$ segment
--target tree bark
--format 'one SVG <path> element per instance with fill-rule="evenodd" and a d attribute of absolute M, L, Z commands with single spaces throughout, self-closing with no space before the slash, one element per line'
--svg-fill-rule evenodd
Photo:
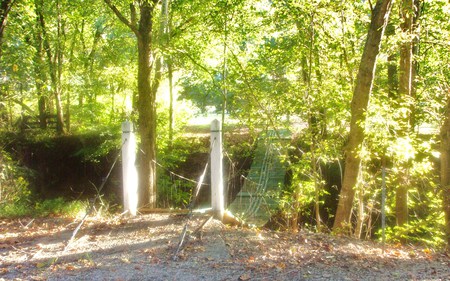
<path fill-rule="evenodd" d="M 57 8 L 57 39 L 55 51 L 56 59 L 55 65 L 56 67 L 56 89 L 55 93 L 57 114 L 57 123 L 56 130 L 58 134 L 62 134 L 66 132 L 66 128 L 68 132 L 68 128 L 65 127 L 64 120 L 63 106 L 62 97 L 62 78 L 63 56 L 63 44 L 64 28 L 62 20 L 61 7 L 60 0 L 57 0 L 56 4 Z M 69 116 L 65 116 L 69 125 L 70 123 Z"/>
<path fill-rule="evenodd" d="M 35 82 L 38 100 L 38 109 L 40 128 L 45 130 L 47 127 L 47 114 L 48 116 L 47 107 L 47 98 L 44 89 L 44 83 L 46 80 L 46 76 L 43 70 L 44 69 L 43 56 L 43 46 L 42 33 L 39 27 L 39 17 L 37 17 L 36 20 L 37 27 L 36 30 L 34 46 L 36 50 L 35 52 L 34 59 Z"/>
<path fill-rule="evenodd" d="M 351 213 L 355 194 L 355 188 L 357 181 L 361 160 L 359 153 L 365 136 L 364 129 L 369 98 L 372 88 L 376 65 L 376 59 L 380 49 L 381 41 L 389 16 L 392 6 L 392 0 L 378 0 L 375 7 L 372 12 L 372 16 L 367 38 L 358 72 L 351 105 L 351 117 L 349 139 L 346 147 L 345 168 L 343 182 L 333 228 L 334 231 L 344 230 L 349 229 Z"/>
<path fill-rule="evenodd" d="M 398 56 L 397 52 L 392 52 L 394 53 L 389 54 L 387 61 L 388 65 L 387 67 L 388 81 L 388 96 L 391 100 L 395 100 L 396 101 L 398 97 L 398 61 L 397 63 Z M 388 23 L 387 27 L 386 28 L 386 34 L 387 38 L 395 36 L 395 27 L 392 23 Z"/>
<path fill-rule="evenodd" d="M 152 208 L 156 208 L 156 162 L 155 164 L 156 157 L 156 92 L 155 95 L 151 85 L 151 71 L 152 67 L 151 62 L 152 38 L 152 20 L 153 6 L 149 3 L 144 3 L 140 8 L 139 32 L 138 43 L 138 96 L 139 132 L 141 139 L 141 153 L 138 161 L 139 173 L 139 207 L 146 206 Z"/>
<path fill-rule="evenodd" d="M 62 134 L 65 132 L 64 128 L 62 103 L 61 98 L 61 82 L 62 52 L 59 40 L 62 40 L 59 38 L 61 30 L 60 22 L 60 18 L 58 16 L 58 41 L 54 56 L 52 54 L 52 50 L 49 43 L 46 27 L 45 20 L 42 9 L 43 9 L 43 2 L 41 1 L 35 0 L 36 11 L 38 17 L 43 38 L 43 44 L 45 53 L 46 52 L 52 87 L 53 92 L 55 101 L 56 111 L 56 131 L 58 134 Z M 58 13 L 60 13 L 59 8 L 59 3 L 58 6 Z"/>
<path fill-rule="evenodd" d="M 442 125 L 440 133 L 441 139 L 441 149 L 440 164 L 441 162 L 440 172 L 441 190 L 443 198 L 443 208 L 445 215 L 445 230 L 447 245 L 450 250 L 450 91 L 447 95 L 447 100 L 444 117 L 444 122 Z"/>
<path fill-rule="evenodd" d="M 168 147 L 170 153 L 173 148 L 174 126 L 174 105 L 173 82 L 173 63 L 172 56 L 169 54 L 166 59 L 167 68 L 169 85 L 169 113 L 168 136 Z M 169 45 L 171 40 L 172 20 L 169 14 L 169 6 L 170 0 L 163 0 L 162 5 L 162 12 L 163 18 L 161 26 L 163 26 L 164 30 L 164 41 L 165 47 Z"/>
<path fill-rule="evenodd" d="M 139 152 L 137 162 L 139 179 L 138 194 L 139 200 L 138 207 L 144 207 L 155 208 L 157 191 L 156 180 L 156 126 L 157 122 L 156 101 L 156 93 L 159 85 L 161 74 L 160 67 L 155 67 L 154 79 L 152 81 L 152 66 L 154 62 L 152 59 L 152 50 L 153 16 L 154 8 L 159 0 L 144 0 L 138 2 L 139 8 L 139 18 L 138 22 L 134 4 L 130 3 L 131 16 L 129 21 L 110 0 L 103 0 L 106 4 L 115 14 L 121 21 L 133 31 L 137 38 L 138 56 L 138 103 L 137 107 L 138 113 L 138 132 L 140 137 Z"/>
<path fill-rule="evenodd" d="M 1 0 L 0 5 L 0 63 L 2 59 L 2 50 L 4 31 L 7 24 L 7 19 L 12 6 L 13 6 L 14 1 L 12 0 Z M 8 123 L 8 113 L 6 107 L 3 102 L 0 102 L 0 124 L 3 123 Z M 3 94 L 0 89 L 0 101 L 2 101 L 4 97 L 4 92 Z"/>
<path fill-rule="evenodd" d="M 405 34 L 407 39 L 402 42 L 400 48 L 399 82 L 399 94 L 401 99 L 406 102 L 407 107 L 410 102 L 412 82 L 411 80 L 412 76 L 412 41 L 410 38 L 412 30 L 412 19 L 414 4 L 413 0 L 403 0 L 401 7 L 401 15 L 402 21 L 401 25 L 402 33 Z M 404 166 L 400 169 L 399 178 L 399 185 L 396 190 L 396 217 L 397 225 L 401 226 L 407 223 L 408 219 L 408 204 L 407 206 L 408 199 L 409 179 L 407 163 L 402 163 L 399 165 Z M 401 125 L 400 132 L 401 135 L 407 135 L 410 130 L 410 119 L 411 111 L 404 120 L 400 120 Z"/>
<path fill-rule="evenodd" d="M 4 31 L 7 24 L 7 19 L 12 6 L 14 2 L 13 0 L 2 0 L 0 3 L 0 60 L 2 56 L 2 51 L 3 39 Z"/>

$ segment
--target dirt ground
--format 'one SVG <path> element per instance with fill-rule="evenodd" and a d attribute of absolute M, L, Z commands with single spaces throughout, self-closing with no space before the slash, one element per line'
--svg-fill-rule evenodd
<path fill-rule="evenodd" d="M 450 255 L 443 253 L 438 253 L 431 250 L 414 247 L 388 246 L 383 254 L 380 245 L 370 242 L 307 232 L 291 233 L 249 229 L 224 225 L 216 220 L 209 220 L 199 232 L 195 230 L 209 218 L 205 215 L 196 215 L 190 220 L 184 246 L 176 253 L 186 220 L 185 216 L 169 214 L 145 214 L 134 218 L 114 217 L 108 219 L 92 218 L 86 221 L 73 241 L 68 244 L 78 221 L 59 218 L 4 220 L 0 221 L 0 280 L 209 280 L 412 280 L 450 280 Z"/>

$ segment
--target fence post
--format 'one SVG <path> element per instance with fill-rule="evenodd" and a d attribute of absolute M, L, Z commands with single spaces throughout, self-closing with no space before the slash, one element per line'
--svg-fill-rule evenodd
<path fill-rule="evenodd" d="M 214 216 L 218 219 L 222 220 L 224 213 L 224 197 L 223 174 L 223 165 L 222 161 L 223 157 L 222 150 L 222 133 L 221 122 L 216 119 L 211 122 L 211 140 L 210 138 L 211 146 L 211 201 L 212 209 Z"/>
<path fill-rule="evenodd" d="M 137 177 L 138 177 L 135 165 L 136 153 L 136 140 L 133 129 L 133 123 L 128 121 L 122 122 L 122 162 L 123 184 L 123 203 L 124 211 L 128 211 L 130 215 L 134 216 L 136 215 L 138 198 L 137 189 L 138 181 Z"/>

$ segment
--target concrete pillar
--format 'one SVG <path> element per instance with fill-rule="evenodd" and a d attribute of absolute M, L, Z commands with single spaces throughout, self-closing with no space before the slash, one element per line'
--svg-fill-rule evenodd
<path fill-rule="evenodd" d="M 122 123 L 122 162 L 123 184 L 123 203 L 124 211 L 128 211 L 130 215 L 135 216 L 137 211 L 138 193 L 138 178 L 137 171 L 135 166 L 136 152 L 136 140 L 134 132 L 133 123 L 126 121 Z"/>
<path fill-rule="evenodd" d="M 223 164 L 222 141 L 222 133 L 221 122 L 216 119 L 212 121 L 211 126 L 211 192 L 211 201 L 212 209 L 214 216 L 218 219 L 222 220 L 224 213 L 224 193 L 223 170 Z"/>

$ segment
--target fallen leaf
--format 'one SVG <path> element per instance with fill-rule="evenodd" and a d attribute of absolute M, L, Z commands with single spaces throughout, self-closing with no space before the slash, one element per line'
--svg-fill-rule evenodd
<path fill-rule="evenodd" d="M 252 279 L 251 278 L 251 276 L 247 273 L 243 274 L 239 277 L 239 279 L 240 281 L 244 281 Z"/>
<path fill-rule="evenodd" d="M 276 269 L 279 271 L 281 271 L 285 269 L 286 268 L 286 264 L 284 263 L 280 263 L 276 265 Z"/>
<path fill-rule="evenodd" d="M 46 262 L 40 262 L 36 264 L 37 269 L 38 268 L 42 268 L 48 265 L 48 263 Z"/>
<path fill-rule="evenodd" d="M 6 268 L 0 268 L 0 275 L 8 273 L 10 271 Z"/>

